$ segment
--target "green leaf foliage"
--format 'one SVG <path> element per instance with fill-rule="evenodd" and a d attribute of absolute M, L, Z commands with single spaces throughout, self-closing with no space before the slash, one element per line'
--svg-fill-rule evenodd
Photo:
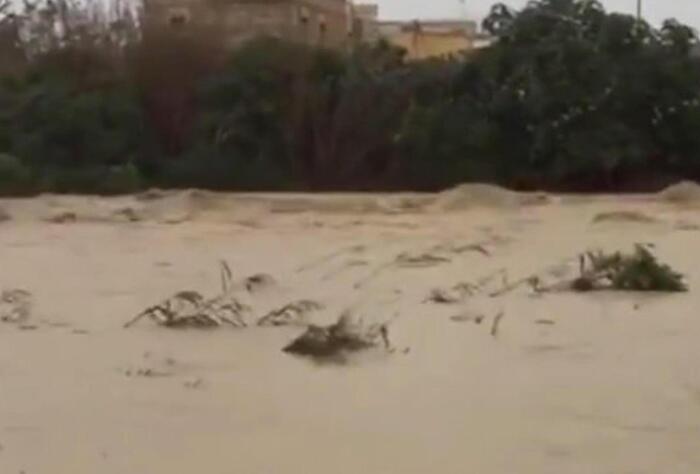
<path fill-rule="evenodd" d="M 469 181 L 491 182 L 513 187 L 564 190 L 651 190 L 678 178 L 700 179 L 700 62 L 696 31 L 672 19 L 657 28 L 628 15 L 607 12 L 596 0 L 532 0 L 519 11 L 497 3 L 482 25 L 496 39 L 491 46 L 460 56 L 408 62 L 403 51 L 384 42 L 335 51 L 261 37 L 224 54 L 222 38 L 210 30 L 151 31 L 122 12 L 120 20 L 106 23 L 75 4 L 40 0 L 32 6 L 43 14 L 0 17 L 0 151 L 19 160 L 18 172 L 5 172 L 2 193 L 33 192 L 44 190 L 107 192 L 146 185 L 227 189 L 312 190 L 434 190 Z"/>

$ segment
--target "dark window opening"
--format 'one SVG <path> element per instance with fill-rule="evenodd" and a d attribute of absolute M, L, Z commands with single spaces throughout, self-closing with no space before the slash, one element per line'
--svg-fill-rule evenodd
<path fill-rule="evenodd" d="M 187 23 L 187 19 L 185 15 L 174 15 L 170 17 L 169 22 L 171 26 L 178 27 L 184 26 Z"/>

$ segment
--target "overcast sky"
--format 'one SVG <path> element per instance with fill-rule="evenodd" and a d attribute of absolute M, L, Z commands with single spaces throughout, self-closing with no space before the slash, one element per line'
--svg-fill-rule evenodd
<path fill-rule="evenodd" d="M 496 0 L 464 0 L 464 5 L 458 0 L 375 0 L 380 6 L 380 16 L 385 19 L 447 18 L 467 16 L 471 18 L 480 20 Z M 696 28 L 700 28 L 700 0 L 643 0 L 643 6 L 644 16 L 654 24 L 659 24 L 663 19 L 673 17 Z M 636 9 L 636 0 L 601 0 L 607 10 L 634 13 Z M 527 0 L 506 0 L 502 2 L 518 9 L 525 4 Z M 356 0 L 356 3 L 372 3 L 372 0 Z"/>

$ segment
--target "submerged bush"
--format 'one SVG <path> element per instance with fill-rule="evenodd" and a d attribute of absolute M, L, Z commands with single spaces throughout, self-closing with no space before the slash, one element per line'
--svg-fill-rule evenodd
<path fill-rule="evenodd" d="M 687 291 L 687 287 L 683 280 L 684 276 L 665 264 L 660 263 L 647 247 L 637 244 L 634 254 L 622 257 L 612 276 L 612 287 L 619 290 L 642 291 L 683 292 Z"/>
<path fill-rule="evenodd" d="M 573 282 L 573 289 L 580 291 L 604 288 L 626 291 L 686 292 L 687 287 L 684 281 L 684 276 L 674 270 L 668 265 L 659 262 L 657 258 L 652 252 L 649 246 L 637 244 L 633 253 L 625 254 L 619 252 L 608 254 L 601 252 L 589 252 L 581 257 L 581 276 Z M 588 261 L 590 267 L 585 267 Z"/>

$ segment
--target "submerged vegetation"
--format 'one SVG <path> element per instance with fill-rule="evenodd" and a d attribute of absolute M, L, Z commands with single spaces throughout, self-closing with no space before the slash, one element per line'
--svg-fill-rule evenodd
<path fill-rule="evenodd" d="M 636 244 L 632 252 L 626 253 L 619 251 L 609 253 L 598 250 L 589 251 L 521 278 L 510 280 L 507 269 L 502 269 L 493 274 L 483 278 L 477 284 L 461 282 L 449 289 L 440 288 L 432 290 L 424 302 L 444 304 L 457 304 L 475 295 L 486 295 L 491 298 L 499 298 L 523 287 L 528 287 L 537 295 L 564 292 L 587 292 L 599 290 L 678 293 L 688 291 L 685 276 L 659 260 L 653 252 L 654 244 Z"/>
<path fill-rule="evenodd" d="M 107 193 L 129 192 L 149 186 L 287 190 L 376 189 L 436 189 L 466 181 L 487 181 L 520 188 L 579 189 L 651 189 L 679 177 L 700 178 L 700 62 L 695 31 L 674 19 L 657 29 L 631 16 L 606 12 L 598 0 L 537 0 L 518 11 L 496 4 L 482 26 L 498 40 L 491 46 L 460 58 L 407 62 L 401 51 L 384 43 L 359 47 L 349 53 L 314 49 L 270 39 L 254 40 L 233 53 L 224 53 L 222 35 L 213 29 L 162 30 L 141 20 L 137 11 L 119 2 L 93 4 L 68 0 L 36 0 L 22 3 L 0 0 L 0 194 L 30 194 L 44 191 Z"/>
<path fill-rule="evenodd" d="M 327 326 L 309 325 L 305 332 L 284 348 L 284 352 L 300 356 L 309 357 L 321 362 L 328 361 L 343 362 L 346 357 L 352 353 L 373 348 L 381 347 L 387 351 L 391 351 L 389 336 L 388 323 L 381 324 L 365 325 L 361 319 L 354 318 L 350 312 L 344 312 L 335 324 Z"/>
<path fill-rule="evenodd" d="M 514 289 L 524 283 L 528 283 L 537 294 L 566 291 L 587 292 L 598 290 L 603 290 L 675 293 L 688 291 L 684 275 L 676 271 L 668 265 L 660 262 L 653 252 L 653 244 L 636 244 L 633 252 L 629 253 L 618 252 L 608 253 L 601 251 L 588 251 L 578 256 L 579 269 L 578 274 L 574 279 L 567 276 L 559 278 L 552 282 L 545 283 L 546 278 L 540 272 L 509 286 L 503 291 L 497 292 L 498 296 Z"/>
<path fill-rule="evenodd" d="M 580 291 L 584 291 L 597 288 L 607 288 L 624 291 L 686 292 L 688 288 L 684 282 L 684 276 L 665 264 L 659 262 L 657 258 L 652 252 L 650 246 L 637 244 L 633 253 L 625 254 L 618 252 L 607 254 L 600 252 L 589 252 L 581 256 L 581 276 L 573 283 L 573 288 Z M 590 266 L 586 268 L 586 261 Z"/>

